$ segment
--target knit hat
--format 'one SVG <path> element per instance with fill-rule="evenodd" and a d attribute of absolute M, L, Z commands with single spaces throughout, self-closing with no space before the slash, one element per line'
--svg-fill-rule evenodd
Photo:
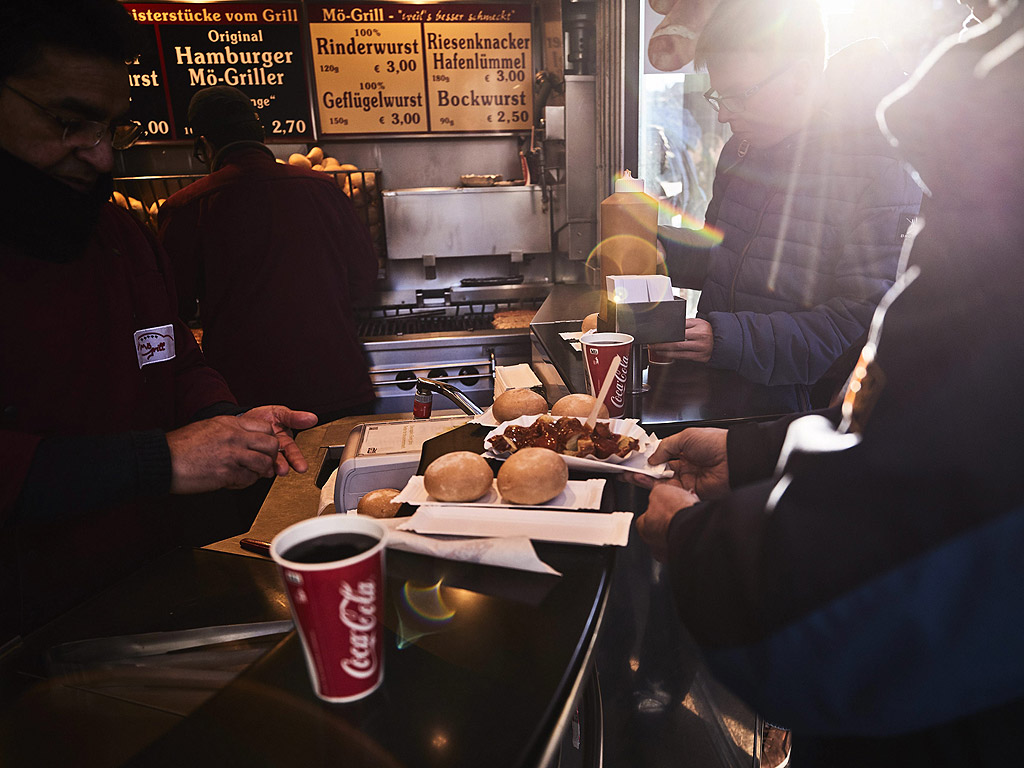
<path fill-rule="evenodd" d="M 236 127 L 251 123 L 260 124 L 260 119 L 249 98 L 239 89 L 229 86 L 213 86 L 201 90 L 194 94 L 190 102 L 187 115 L 188 123 L 195 135 L 220 135 L 231 132 Z"/>

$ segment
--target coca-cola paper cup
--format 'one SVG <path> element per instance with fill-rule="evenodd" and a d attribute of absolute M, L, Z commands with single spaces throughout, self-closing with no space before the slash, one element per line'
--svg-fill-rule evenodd
<path fill-rule="evenodd" d="M 364 698 L 383 682 L 383 652 L 380 627 L 383 619 L 385 528 L 376 521 L 352 515 L 332 514 L 301 521 L 286 528 L 272 540 L 270 554 L 279 567 L 288 595 L 292 614 L 301 639 L 312 684 L 318 697 L 331 702 L 346 702 Z"/>
<path fill-rule="evenodd" d="M 616 355 L 620 356 L 619 368 L 615 373 L 615 380 L 604 400 L 612 419 L 624 416 L 628 385 L 629 360 L 634 339 L 628 334 L 613 332 L 588 332 L 579 337 L 584 357 L 588 391 L 593 396 L 597 396 L 608 372 L 612 361 Z"/>
<path fill-rule="evenodd" d="M 655 365 L 668 364 L 672 363 L 672 359 L 663 354 L 658 353 L 658 351 L 651 344 L 648 348 L 648 362 Z"/>

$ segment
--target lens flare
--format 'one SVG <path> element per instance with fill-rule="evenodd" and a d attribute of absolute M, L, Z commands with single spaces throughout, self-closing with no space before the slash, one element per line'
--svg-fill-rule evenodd
<path fill-rule="evenodd" d="M 428 586 L 418 586 L 407 580 L 402 591 L 405 605 L 419 617 L 431 622 L 446 622 L 455 615 L 455 611 L 447 606 L 444 600 L 441 589 L 442 580 Z"/>
<path fill-rule="evenodd" d="M 398 630 L 396 639 L 397 647 L 401 649 L 413 644 L 422 637 L 438 632 L 454 617 L 455 611 L 446 604 L 442 590 L 442 580 L 430 585 L 417 585 L 410 581 L 405 582 L 401 591 L 402 599 L 397 603 L 398 615 Z"/>
<path fill-rule="evenodd" d="M 680 226 L 664 227 L 659 228 L 659 236 L 663 239 L 667 239 L 679 242 L 693 243 L 693 239 L 697 238 L 701 245 L 712 246 L 717 245 L 722 242 L 723 235 L 721 229 L 708 225 L 681 209 L 670 205 L 663 201 L 662 210 L 668 217 L 670 221 L 678 222 Z M 675 232 L 679 232 L 678 237 L 672 236 Z"/>
<path fill-rule="evenodd" d="M 649 242 L 637 236 L 624 234 L 610 237 L 599 242 L 589 254 L 586 261 L 587 267 L 600 270 L 601 251 L 603 247 L 610 252 L 614 251 L 620 253 L 632 250 L 642 253 L 646 253 L 650 251 L 651 246 Z M 659 261 L 658 267 L 659 273 L 664 274 L 663 264 Z"/>

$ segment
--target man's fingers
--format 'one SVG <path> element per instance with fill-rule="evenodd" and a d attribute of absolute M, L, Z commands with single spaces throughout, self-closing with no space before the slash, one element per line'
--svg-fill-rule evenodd
<path fill-rule="evenodd" d="M 275 428 L 270 422 L 240 414 L 236 419 L 237 424 L 249 432 L 257 432 L 271 435 L 275 435 Z"/>
<path fill-rule="evenodd" d="M 308 468 L 308 464 L 296 443 L 289 437 L 283 436 L 279 436 L 280 452 L 277 457 L 277 475 L 285 475 L 289 472 L 289 467 L 297 472 L 302 473 L 306 472 Z"/>

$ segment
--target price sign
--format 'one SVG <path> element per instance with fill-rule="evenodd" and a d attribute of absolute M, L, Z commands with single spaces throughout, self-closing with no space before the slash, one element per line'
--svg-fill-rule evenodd
<path fill-rule="evenodd" d="M 424 24 L 432 128 L 436 131 L 500 131 L 529 129 L 532 123 L 532 65 L 531 28 L 528 15 L 525 22 L 511 23 L 504 20 L 480 22 L 466 20 L 479 18 L 483 15 L 512 16 L 511 11 L 485 11 L 487 5 L 475 10 L 446 9 L 437 13 L 453 20 Z"/>
<path fill-rule="evenodd" d="M 316 102 L 322 133 L 402 133 L 527 130 L 532 124 L 532 77 L 533 61 L 531 11 L 527 5 L 401 5 L 397 4 L 313 5 L 309 7 L 309 33 L 316 84 Z"/>
<path fill-rule="evenodd" d="M 418 23 L 404 21 L 403 14 L 406 9 L 399 6 L 344 6 L 311 8 L 309 28 L 321 133 L 376 133 L 428 130 L 426 103 L 423 91 L 423 66 L 421 28 Z"/>
<path fill-rule="evenodd" d="M 160 51 L 161 56 L 145 55 L 129 68 L 133 116 L 149 129 L 147 140 L 188 138 L 192 134 L 187 124 L 187 107 L 194 93 L 209 86 L 228 85 L 242 89 L 259 112 L 269 140 L 305 140 L 313 137 L 302 45 L 303 30 L 297 5 L 280 3 L 257 4 L 224 2 L 220 3 L 160 4 L 125 4 L 126 9 L 152 34 L 153 51 Z"/>

